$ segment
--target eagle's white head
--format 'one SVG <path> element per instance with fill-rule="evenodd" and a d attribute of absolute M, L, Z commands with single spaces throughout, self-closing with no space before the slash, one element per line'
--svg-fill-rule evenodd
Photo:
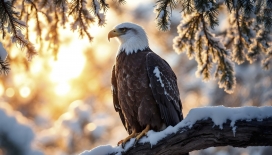
<path fill-rule="evenodd" d="M 117 39 L 120 43 L 119 49 L 117 54 L 117 56 L 120 52 L 125 51 L 127 55 L 131 54 L 134 52 L 141 51 L 149 47 L 148 43 L 148 39 L 146 34 L 144 30 L 141 26 L 138 25 L 133 23 L 126 22 L 118 25 L 112 30 L 108 33 L 108 38 L 110 41 L 110 38 L 116 37 Z"/>

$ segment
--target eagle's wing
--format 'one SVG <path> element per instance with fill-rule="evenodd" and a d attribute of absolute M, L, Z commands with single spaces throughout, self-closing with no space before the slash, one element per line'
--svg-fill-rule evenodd
<path fill-rule="evenodd" d="M 152 52 L 151 52 L 146 55 L 147 70 L 150 81 L 150 86 L 152 90 L 153 95 L 159 107 L 162 119 L 163 119 L 168 127 L 170 125 L 174 126 L 183 119 L 182 113 L 181 111 L 182 107 L 179 95 L 179 92 L 176 79 L 177 79 L 174 73 L 168 63 L 160 57 L 154 53 Z"/>
<path fill-rule="evenodd" d="M 112 75 L 111 79 L 112 89 L 113 101 L 114 107 L 116 111 L 117 112 L 118 112 L 122 122 L 126 130 L 128 130 L 126 126 L 125 118 L 122 112 L 121 108 L 119 104 L 118 95 L 118 91 L 117 82 L 115 74 L 115 66 L 114 64 L 112 71 Z"/>

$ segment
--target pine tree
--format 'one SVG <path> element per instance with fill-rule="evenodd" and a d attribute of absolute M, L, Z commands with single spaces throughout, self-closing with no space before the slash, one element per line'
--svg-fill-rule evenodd
<path fill-rule="evenodd" d="M 205 81 L 211 79 L 212 73 L 218 81 L 219 87 L 223 87 L 226 92 L 232 93 L 236 83 L 234 67 L 235 63 L 240 64 L 246 61 L 253 62 L 257 59 L 261 60 L 264 69 L 269 69 L 272 56 L 272 49 L 271 45 L 272 39 L 271 33 L 272 29 L 272 0 L 157 0 L 154 10 L 156 14 L 156 22 L 159 29 L 165 31 L 170 29 L 172 9 L 177 9 L 181 11 L 182 19 L 177 29 L 179 35 L 174 40 L 173 47 L 177 53 L 186 52 L 190 59 L 194 58 L 198 62 L 197 76 L 201 76 Z M 41 35 L 42 31 L 40 18 L 44 16 L 49 28 L 47 38 L 50 42 L 49 47 L 56 57 L 59 47 L 59 26 L 64 26 L 69 22 L 72 31 L 77 31 L 81 37 L 87 36 L 90 41 L 94 39 L 87 29 L 94 24 L 101 26 L 105 25 L 105 18 L 106 12 L 109 7 L 105 0 L 93 0 L 89 1 L 83 0 L 55 0 L 51 1 L 47 0 L 25 0 L 21 1 L 13 0 L 0 0 L 0 29 L 3 39 L 7 37 L 7 33 L 13 42 L 28 50 L 26 52 L 29 60 L 37 53 L 35 49 L 28 39 L 29 33 L 27 25 L 30 19 L 36 19 L 36 32 L 42 41 Z M 214 30 L 219 24 L 219 14 L 224 9 L 228 9 L 228 17 L 229 27 L 219 33 Z M 1 73 L 6 73 L 9 68 L 7 62 L 0 62 L 1 68 Z M 126 0 L 117 0 L 115 3 L 124 4 Z M 21 29 L 26 29 L 26 34 L 22 34 Z M 73 21 L 67 20 L 70 15 Z M 15 9 L 20 8 L 18 12 Z"/>
<path fill-rule="evenodd" d="M 20 46 L 22 50 L 26 48 L 26 55 L 28 60 L 31 60 L 33 56 L 37 54 L 37 51 L 29 40 L 29 33 L 28 23 L 31 19 L 35 19 L 36 23 L 36 32 L 30 32 L 35 34 L 40 37 L 38 38 L 42 44 L 42 40 L 41 36 L 42 32 L 41 23 L 41 16 L 45 17 L 47 24 L 49 28 L 46 39 L 49 40 L 49 49 L 51 49 L 56 57 L 57 53 L 59 49 L 59 38 L 60 36 L 58 31 L 59 25 L 64 27 L 66 23 L 71 23 L 70 24 L 73 31 L 77 30 L 80 36 L 80 37 L 87 36 L 91 42 L 93 38 L 87 30 L 90 26 L 96 22 L 99 26 L 103 26 L 105 23 L 105 13 L 109 7 L 105 0 L 96 0 L 88 1 L 88 3 L 91 3 L 91 7 L 87 7 L 87 0 L 72 0 L 68 2 L 67 0 L 24 0 L 20 1 L 14 0 L 0 0 L 0 31 L 3 40 L 10 37 L 12 42 Z M 0 63 L 0 73 L 7 73 L 9 70 L 9 65 L 7 61 L 2 60 Z M 68 19 L 69 15 L 73 17 L 73 21 L 69 22 Z M 26 34 L 22 34 L 22 29 L 26 29 Z M 118 2 L 123 3 L 124 1 L 119 0 Z"/>
<path fill-rule="evenodd" d="M 196 74 L 203 77 L 204 80 L 209 80 L 211 76 L 212 67 L 216 66 L 214 75 L 218 80 L 219 87 L 224 89 L 226 92 L 231 93 L 234 88 L 236 83 L 234 67 L 234 63 L 240 64 L 246 61 L 252 62 L 257 59 L 262 59 L 262 65 L 264 69 L 269 69 L 269 65 L 272 57 L 272 49 L 271 44 L 272 38 L 271 34 L 272 28 L 272 0 L 190 0 L 181 0 L 177 1 L 173 0 L 158 0 L 156 6 L 163 9 L 157 9 L 158 26 L 162 30 L 166 30 L 166 27 L 169 25 L 168 14 L 174 7 L 179 6 L 181 7 L 182 20 L 178 28 L 178 35 L 174 40 L 174 48 L 177 53 L 186 52 L 189 58 L 193 58 L 194 57 L 198 64 L 198 69 Z M 225 31 L 219 34 L 214 31 L 215 27 L 219 25 L 219 13 L 222 8 L 227 8 L 228 12 L 229 27 Z"/>

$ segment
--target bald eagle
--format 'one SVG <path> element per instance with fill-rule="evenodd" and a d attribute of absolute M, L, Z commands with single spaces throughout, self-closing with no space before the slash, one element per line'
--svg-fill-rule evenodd
<path fill-rule="evenodd" d="M 118 146 L 120 144 L 124 145 L 129 139 L 135 137 L 137 141 L 151 129 L 155 131 L 159 131 L 162 130 L 168 126 L 174 126 L 183 119 L 181 102 L 177 83 L 177 79 L 174 73 L 168 63 L 150 49 L 147 36 L 143 28 L 136 24 L 127 22 L 116 26 L 115 28 L 108 33 L 108 39 L 116 37 L 120 44 L 117 55 L 115 64 L 112 70 L 112 76 L 111 80 L 112 86 L 113 102 L 115 110 L 119 113 L 121 120 L 125 128 L 130 135 L 126 138 L 118 142 Z"/>

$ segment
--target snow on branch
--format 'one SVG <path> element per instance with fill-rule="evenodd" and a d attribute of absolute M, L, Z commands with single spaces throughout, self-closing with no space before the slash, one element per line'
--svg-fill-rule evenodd
<path fill-rule="evenodd" d="M 32 0 L 15 1 L 7 0 L 0 0 L 0 34 L 3 39 L 9 34 L 13 44 L 14 42 L 22 48 L 26 48 L 26 54 L 29 61 L 32 57 L 37 54 L 34 45 L 30 42 L 29 37 L 29 33 L 36 33 L 38 39 L 37 42 L 40 41 L 39 44 L 43 44 L 44 41 L 42 37 L 42 33 L 46 32 L 45 40 L 49 41 L 48 47 L 52 52 L 56 58 L 59 49 L 60 39 L 59 27 L 62 26 L 64 27 L 68 24 L 70 24 L 72 30 L 78 30 L 80 37 L 87 36 L 90 42 L 93 38 L 88 30 L 97 20 L 97 25 L 102 26 L 106 23 L 105 16 L 106 11 L 109 7 L 105 0 L 94 0 L 90 1 L 84 0 L 73 0 L 69 1 L 65 0 L 55 0 L 51 1 L 47 0 L 36 1 Z M 35 19 L 35 31 L 31 30 L 31 32 L 28 24 L 30 23 L 31 19 Z M 0 62 L 0 72 L 3 72 L 2 68 L 5 68 L 2 62 Z M 68 18 L 71 14 L 72 18 Z M 43 29 L 44 26 L 48 29 Z M 3 71 L 6 73 L 9 71 Z"/>
<path fill-rule="evenodd" d="M 170 26 L 171 22 L 170 19 L 171 11 L 176 5 L 175 1 L 171 0 L 158 0 L 156 6 L 155 10 L 154 8 L 154 13 L 156 13 L 156 23 L 159 29 L 163 31 L 165 31 L 170 30 Z"/>
<path fill-rule="evenodd" d="M 272 146 L 272 107 L 253 107 L 229 108 L 222 106 L 215 107 L 210 107 L 196 108 L 191 110 L 185 119 L 174 127 L 170 126 L 160 132 L 149 131 L 146 137 L 140 139 L 139 143 L 133 146 L 135 139 L 130 140 L 126 145 L 124 149 L 119 146 L 114 147 L 109 145 L 101 146 L 89 151 L 85 151 L 79 155 L 98 155 L 96 154 L 105 155 L 114 155 L 129 154 L 127 155 L 140 154 L 147 155 L 154 154 L 158 155 L 169 154 L 180 154 L 210 147 L 223 146 L 229 145 L 235 147 L 260 146 Z"/>
<path fill-rule="evenodd" d="M 105 13 L 109 7 L 107 3 L 104 2 L 106 1 L 100 0 L 101 1 L 96 0 L 92 0 L 91 7 L 92 5 L 91 12 L 87 7 L 87 1 L 85 0 L 74 0 L 71 2 L 71 6 L 69 11 L 69 15 L 73 15 L 74 19 L 74 22 L 72 22 L 71 27 L 72 30 L 78 30 L 79 33 L 82 38 L 84 35 L 85 34 L 91 42 L 93 38 L 91 35 L 88 31 L 89 26 L 95 22 L 95 16 L 98 20 L 98 24 L 99 26 L 103 26 L 105 23 Z M 93 14 L 93 15 L 91 14 L 92 12 Z"/>
<path fill-rule="evenodd" d="M 271 46 L 272 42 L 272 5 L 271 1 L 254 1 L 250 0 L 246 1 L 234 1 L 228 0 L 222 1 L 200 0 L 195 1 L 191 0 L 182 0 L 176 2 L 175 7 L 181 6 L 181 11 L 182 19 L 178 28 L 178 35 L 174 40 L 173 46 L 176 52 L 179 53 L 186 52 L 189 58 L 193 58 L 194 57 L 198 64 L 198 69 L 197 74 L 202 76 L 204 80 L 209 80 L 212 74 L 212 67 L 217 66 L 215 73 L 215 77 L 218 81 L 218 86 L 224 88 L 227 93 L 232 93 L 236 83 L 234 72 L 234 63 L 241 64 L 247 60 L 251 63 L 257 59 L 262 59 L 262 65 L 264 69 L 269 69 L 271 62 L 272 54 L 272 50 Z M 220 14 L 226 14 L 228 23 L 220 26 Z M 161 0 L 157 1 L 157 5 L 164 6 L 166 5 L 171 1 Z M 218 76 L 218 72 L 223 75 Z M 219 26 L 222 30 L 217 29 Z"/>
<path fill-rule="evenodd" d="M 21 30 L 26 27 L 27 27 L 26 23 L 20 20 L 19 13 L 20 12 L 17 12 L 11 1 L 1 1 L 0 4 L 0 12 L 1 16 L 0 21 L 1 25 L 0 26 L 2 34 L 2 38 L 4 39 L 7 31 L 10 35 L 11 33 L 12 42 L 18 44 L 22 48 L 26 47 L 27 49 L 27 56 L 28 60 L 31 60 L 32 57 L 37 54 L 35 49 L 34 47 L 29 41 L 22 33 Z"/>
<path fill-rule="evenodd" d="M 7 75 L 10 69 L 9 65 L 6 58 L 7 58 L 7 53 L 3 46 L 1 42 L 0 43 L 0 76 L 1 74 L 5 74 Z"/>

